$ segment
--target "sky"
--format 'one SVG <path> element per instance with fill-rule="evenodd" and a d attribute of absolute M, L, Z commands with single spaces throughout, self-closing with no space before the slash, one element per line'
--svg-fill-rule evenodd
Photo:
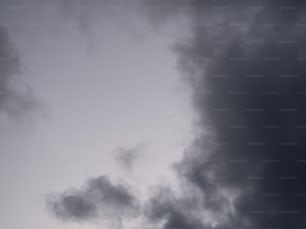
<path fill-rule="evenodd" d="M 0 225 L 4 228 L 31 228 L 73 229 L 77 228 L 132 229 L 211 229 L 305 228 L 306 201 L 305 170 L 305 102 L 306 88 L 305 3 L 301 0 L 218 1 L 207 0 L 22 0 L 0 0 L 0 174 L 1 190 Z"/>
<path fill-rule="evenodd" d="M 169 164 L 180 157 L 187 140 L 191 135 L 190 129 L 191 115 L 189 111 L 188 93 L 181 83 L 174 55 L 169 47 L 173 36 L 180 31 L 163 30 L 158 31 L 146 23 L 134 11 L 124 12 L 124 8 L 115 7 L 114 14 L 103 10 L 103 2 L 98 3 L 100 8 L 95 12 L 87 12 L 94 14 L 88 32 L 83 31 L 79 17 L 75 11 L 75 3 L 67 1 L 1 1 L 0 27 L 1 57 L 7 58 L 14 53 L 16 60 L 10 60 L 1 65 L 1 94 L 10 91 L 8 96 L 1 96 L 0 106 L 1 122 L 0 138 L 1 146 L 0 160 L 1 166 L 1 206 L 0 226 L 7 228 L 75 228 L 79 226 L 59 222 L 51 216 L 46 203 L 47 196 L 53 193 L 61 192 L 73 186 L 80 186 L 90 177 L 96 177 L 104 174 L 116 180 L 121 180 L 134 186 L 141 195 L 147 191 L 147 186 L 166 180 L 168 176 Z M 83 225 L 79 228 L 89 228 L 91 225 Z M 100 10 L 106 14 L 100 15 Z"/>

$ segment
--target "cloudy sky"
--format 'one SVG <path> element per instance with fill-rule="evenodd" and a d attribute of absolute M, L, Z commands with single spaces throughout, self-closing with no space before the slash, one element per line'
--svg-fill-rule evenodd
<path fill-rule="evenodd" d="M 232 1 L 216 0 L 0 0 L 0 183 L 0 227 L 18 229 L 44 228 L 49 229 L 103 228 L 108 229 L 208 229 L 305 228 L 306 200 L 305 153 L 306 105 L 306 19 L 305 2 L 297 0 L 238 0 Z"/>

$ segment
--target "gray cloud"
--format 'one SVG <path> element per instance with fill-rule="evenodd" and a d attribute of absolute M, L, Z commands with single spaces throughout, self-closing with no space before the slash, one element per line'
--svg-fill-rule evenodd
<path fill-rule="evenodd" d="M 37 103 L 34 98 L 31 90 L 21 78 L 20 76 L 22 67 L 18 54 L 10 39 L 8 32 L 5 27 L 0 26 L 0 113 L 4 114 L 8 116 L 17 118 L 33 110 L 37 105 Z"/>
<path fill-rule="evenodd" d="M 99 177 L 90 179 L 82 188 L 70 190 L 62 194 L 50 195 L 47 201 L 48 208 L 54 215 L 60 219 L 68 221 L 81 221 L 93 220 L 99 218 L 107 220 L 114 218 L 129 217 L 135 216 L 138 210 L 138 204 L 136 199 L 130 192 L 128 188 L 122 184 L 112 184 L 107 176 L 101 176 Z"/>

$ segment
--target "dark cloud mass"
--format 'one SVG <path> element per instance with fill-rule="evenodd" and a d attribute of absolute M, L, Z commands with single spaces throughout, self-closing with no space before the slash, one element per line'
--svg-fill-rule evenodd
<path fill-rule="evenodd" d="M 10 39 L 8 32 L 5 27 L 0 26 L 0 115 L 6 114 L 5 115 L 17 117 L 26 113 L 32 110 L 36 107 L 36 103 L 34 99 L 31 91 L 27 85 L 22 81 L 20 77 L 21 69 L 21 65 L 19 57 Z"/>
<path fill-rule="evenodd" d="M 186 150 L 182 161 L 175 165 L 180 182 L 180 190 L 174 190 L 170 187 L 160 187 L 158 192 L 153 192 L 149 201 L 144 204 L 143 215 L 156 228 L 170 229 L 249 228 L 302 228 L 306 226 L 305 217 L 306 192 L 305 173 L 305 137 L 306 121 L 305 98 L 306 94 L 305 11 L 306 2 L 295 0 L 264 1 L 184 0 L 148 0 L 143 1 L 153 23 L 169 20 L 175 20 L 182 15 L 186 16 L 190 21 L 189 39 L 176 44 L 174 48 L 177 54 L 179 66 L 187 82 L 192 88 L 192 100 L 198 116 L 197 129 L 202 130 Z M 77 218 L 95 215 L 100 202 L 92 203 L 85 190 L 70 197 L 65 194 L 53 208 L 56 213 L 63 210 L 70 216 Z M 128 207 L 123 198 L 119 203 Z"/>
<path fill-rule="evenodd" d="M 305 147 L 305 93 L 306 89 L 305 68 L 305 10 L 303 1 L 208 1 L 204 0 L 185 1 L 149 1 L 149 7 L 155 9 L 152 20 L 169 19 L 184 14 L 191 18 L 190 39 L 175 46 L 178 56 L 180 66 L 193 90 L 193 103 L 199 118 L 197 128 L 209 130 L 209 133 L 196 136 L 194 143 L 186 151 L 184 159 L 177 165 L 178 174 L 183 181 L 182 185 L 195 187 L 200 192 L 198 196 L 191 192 L 174 202 L 152 203 L 154 212 L 158 209 L 158 217 L 152 217 L 153 222 L 157 218 L 167 220 L 162 228 L 270 228 L 305 227 L 305 201 L 302 197 L 305 192 L 305 167 L 303 163 Z M 215 226 L 209 221 L 196 221 L 191 216 L 189 211 L 197 206 L 178 207 L 181 202 L 193 196 L 203 201 L 204 211 L 225 216 L 224 220 L 216 220 Z"/>
<path fill-rule="evenodd" d="M 138 209 L 137 201 L 126 186 L 119 184 L 116 185 L 110 182 L 109 178 L 106 176 L 102 176 L 90 179 L 83 188 L 71 190 L 59 195 L 51 195 L 47 202 L 49 210 L 57 217 L 62 220 L 83 221 L 101 218 L 106 218 L 106 216 L 111 219 L 113 218 L 128 217 L 134 216 Z"/>

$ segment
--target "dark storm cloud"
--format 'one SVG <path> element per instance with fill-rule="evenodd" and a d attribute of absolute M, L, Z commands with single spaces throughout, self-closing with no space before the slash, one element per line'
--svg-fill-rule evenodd
<path fill-rule="evenodd" d="M 89 180 L 83 188 L 71 190 L 59 195 L 51 195 L 47 202 L 49 210 L 58 218 L 69 221 L 84 221 L 102 218 L 110 219 L 113 217 L 117 218 L 134 216 L 138 209 L 137 202 L 134 196 L 132 195 L 127 187 L 121 184 L 112 184 L 107 176 L 101 176 Z"/>
<path fill-rule="evenodd" d="M 31 91 L 28 86 L 24 83 L 20 77 L 21 69 L 21 65 L 19 57 L 10 39 L 8 32 L 4 26 L 0 26 L 0 113 L 10 116 L 18 117 L 32 110 L 36 107 L 36 103 L 34 99 Z"/>
<path fill-rule="evenodd" d="M 193 144 L 186 150 L 185 157 L 176 167 L 183 186 L 194 187 L 200 192 L 196 196 L 193 191 L 174 201 L 151 202 L 153 214 L 152 221 L 165 220 L 164 228 L 205 228 L 212 227 L 225 228 L 302 227 L 306 223 L 303 217 L 306 201 L 300 197 L 306 191 L 305 180 L 304 157 L 305 145 L 305 94 L 306 89 L 305 40 L 305 10 L 303 1 L 217 1 L 199 0 L 183 1 L 146 1 L 152 20 L 158 23 L 162 20 L 171 20 L 183 15 L 190 19 L 190 38 L 174 46 L 178 56 L 179 66 L 193 90 L 192 95 L 194 106 L 199 118 L 197 128 L 210 131 L 209 133 L 196 136 Z M 216 225 L 194 219 L 189 213 L 196 205 L 180 206 L 189 195 L 203 201 L 204 211 L 226 216 L 224 221 L 216 218 Z M 227 205 L 231 211 L 224 211 Z M 153 199 L 157 199 L 162 195 L 158 194 Z"/>

